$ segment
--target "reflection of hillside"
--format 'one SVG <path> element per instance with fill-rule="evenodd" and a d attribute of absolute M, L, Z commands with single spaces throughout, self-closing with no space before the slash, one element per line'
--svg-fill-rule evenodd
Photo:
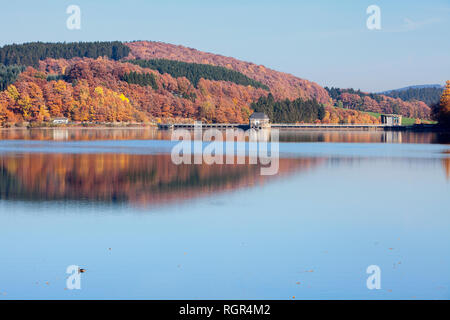
<path fill-rule="evenodd" d="M 337 130 L 328 130 L 317 131 L 307 130 L 281 130 L 279 138 L 281 142 L 317 142 L 340 143 L 424 143 L 428 144 L 432 143 L 436 143 L 437 135 L 436 133 L 428 132 L 419 132 L 385 131 L 368 131 L 346 130 L 335 131 Z"/>
<path fill-rule="evenodd" d="M 75 200 L 117 202 L 128 202 L 145 204 L 190 198 L 213 192 L 229 190 L 261 183 L 267 178 L 260 175 L 260 167 L 256 165 L 175 165 L 171 162 L 170 155 L 97 154 L 34 154 L 6 155 L 0 158 L 0 199 L 17 200 Z M 313 159 L 280 159 L 280 174 L 299 169 L 307 169 L 317 164 L 321 160 Z"/>
<path fill-rule="evenodd" d="M 0 140 L 47 140 L 82 141 L 105 140 L 157 140 L 170 139 L 170 132 L 158 130 L 153 127 L 119 128 L 94 128 L 53 128 L 31 129 L 0 129 Z"/>
<path fill-rule="evenodd" d="M 67 141 L 119 140 L 170 140 L 172 131 L 166 130 L 159 130 L 153 127 L 117 128 L 92 128 L 53 128 L 33 129 L 29 130 L 25 129 L 0 129 L 0 140 L 44 140 Z M 449 134 L 428 132 L 376 131 L 342 130 L 323 130 L 319 131 L 311 130 L 300 130 L 280 130 L 279 135 L 280 142 L 328 142 L 351 143 L 436 143 L 446 144 L 450 142 Z"/>
<path fill-rule="evenodd" d="M 447 178 L 450 179 L 450 158 L 447 157 L 442 160 L 443 164 L 446 174 Z M 450 154 L 450 151 L 446 152 Z"/>

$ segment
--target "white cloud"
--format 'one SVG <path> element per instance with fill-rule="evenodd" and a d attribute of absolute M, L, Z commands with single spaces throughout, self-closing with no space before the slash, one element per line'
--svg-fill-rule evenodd
<path fill-rule="evenodd" d="M 406 18 L 404 18 L 404 28 L 409 31 L 417 30 L 418 29 L 424 26 L 442 22 L 441 21 L 441 19 L 437 18 L 433 18 L 421 21 L 414 21 L 410 19 Z"/>
<path fill-rule="evenodd" d="M 411 19 L 407 18 L 403 18 L 403 23 L 399 28 L 393 29 L 386 29 L 383 31 L 388 32 L 405 32 L 414 31 L 422 28 L 429 25 L 436 24 L 442 22 L 442 19 L 438 18 L 432 18 L 419 21 L 415 21 Z"/>

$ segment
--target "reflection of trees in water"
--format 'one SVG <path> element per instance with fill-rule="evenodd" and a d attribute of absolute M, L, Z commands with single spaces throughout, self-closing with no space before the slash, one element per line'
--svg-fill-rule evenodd
<path fill-rule="evenodd" d="M 171 134 L 171 130 L 159 130 L 153 127 L 119 128 L 46 128 L 42 129 L 38 128 L 29 130 L 25 129 L 0 129 L 0 140 L 48 140 L 81 141 L 104 140 L 170 140 Z M 382 131 L 378 130 L 374 131 L 346 130 L 323 130 L 319 131 L 294 129 L 296 130 L 280 130 L 279 138 L 281 142 L 334 142 L 377 143 L 437 143 L 446 144 L 450 143 L 450 134 L 446 133 L 421 132 L 401 131 Z"/>
<path fill-rule="evenodd" d="M 8 155 L 0 157 L 0 198 L 15 200 L 82 200 L 93 201 L 147 203 L 160 202 L 189 198 L 213 192 L 229 190 L 261 183 L 268 177 L 260 176 L 260 165 L 174 165 L 169 155 L 98 154 L 41 154 L 31 153 L 20 155 Z M 299 169 L 306 169 L 318 163 L 318 159 L 280 159 L 280 174 Z"/>
<path fill-rule="evenodd" d="M 443 166 L 446 173 L 447 178 L 450 179 L 450 159 L 449 157 L 442 159 Z M 450 152 L 450 151 L 445 152 L 448 154 L 449 154 L 448 156 L 450 156 Z"/>
<path fill-rule="evenodd" d="M 118 128 L 97 128 L 94 127 L 90 128 L 46 128 L 26 129 L 22 128 L 14 129 L 0 129 L 0 140 L 56 140 L 79 141 L 106 140 L 137 140 L 152 139 L 157 140 L 170 139 L 170 131 L 166 131 L 158 130 L 154 127 Z"/>
<path fill-rule="evenodd" d="M 433 142 L 433 143 L 446 144 L 450 144 L 450 133 L 448 132 L 440 132 L 442 133 L 437 133 Z"/>
<path fill-rule="evenodd" d="M 279 138 L 280 142 L 318 142 L 341 143 L 423 143 L 427 144 L 434 143 L 442 143 L 444 141 L 450 142 L 448 138 L 445 140 L 445 135 L 431 132 L 394 131 L 372 130 L 371 131 L 351 130 L 341 130 L 323 129 L 319 131 L 309 130 L 294 129 L 292 130 L 281 130 Z"/>

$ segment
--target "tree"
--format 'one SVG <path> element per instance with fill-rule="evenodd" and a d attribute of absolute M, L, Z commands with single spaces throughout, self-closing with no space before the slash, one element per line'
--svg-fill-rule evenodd
<path fill-rule="evenodd" d="M 428 105 L 431 106 L 439 102 L 440 97 L 443 91 L 443 87 L 426 87 L 424 88 L 409 88 L 405 90 L 396 90 L 384 93 L 387 97 L 388 96 L 395 98 L 399 98 L 405 101 L 419 100 L 424 102 Z"/>
<path fill-rule="evenodd" d="M 48 43 L 36 42 L 21 44 L 6 45 L 0 49 L 0 63 L 7 65 L 21 65 L 38 67 L 39 61 L 48 58 L 58 59 L 59 58 L 70 59 L 74 57 L 84 57 L 95 58 L 105 56 L 115 60 L 119 60 L 129 55 L 130 49 L 124 44 L 115 40 L 114 42 L 88 42 L 66 43 Z"/>
<path fill-rule="evenodd" d="M 206 120 L 211 122 L 215 115 L 215 106 L 209 101 L 205 101 L 200 107 L 200 114 L 201 118 Z"/>
<path fill-rule="evenodd" d="M 349 89 L 331 88 L 325 87 L 337 107 L 345 107 L 343 108 L 369 112 L 386 113 L 392 113 L 399 114 L 408 117 L 427 119 L 431 118 L 431 108 L 422 101 L 411 99 L 409 101 L 405 101 L 397 97 L 393 97 L 382 94 L 366 93 L 359 90 Z"/>
<path fill-rule="evenodd" d="M 446 88 L 445 88 L 440 100 L 440 105 L 438 117 L 439 123 L 445 126 L 450 126 L 450 80 L 446 82 Z"/>
<path fill-rule="evenodd" d="M 290 100 L 276 101 L 270 93 L 267 97 L 262 97 L 256 102 L 251 105 L 252 109 L 256 112 L 264 112 L 270 119 L 273 123 L 297 123 L 301 122 L 308 123 L 313 123 L 317 120 L 322 120 L 325 116 L 325 110 L 323 105 L 314 100 L 309 100 L 297 99 L 293 101 Z"/>
<path fill-rule="evenodd" d="M 9 85 L 14 83 L 21 72 L 23 72 L 25 68 L 22 66 L 13 65 L 9 66 L 5 66 L 2 64 L 0 64 L 0 91 L 6 90 Z"/>
<path fill-rule="evenodd" d="M 142 67 L 156 70 L 162 74 L 167 73 L 176 78 L 185 77 L 195 86 L 197 87 L 201 78 L 206 79 L 220 81 L 227 81 L 246 86 L 251 86 L 255 88 L 262 88 L 269 91 L 268 87 L 260 82 L 250 78 L 239 72 L 223 67 L 206 64 L 190 63 L 180 61 L 176 61 L 164 59 L 154 59 L 152 60 L 129 60 L 128 62 L 138 65 Z"/>

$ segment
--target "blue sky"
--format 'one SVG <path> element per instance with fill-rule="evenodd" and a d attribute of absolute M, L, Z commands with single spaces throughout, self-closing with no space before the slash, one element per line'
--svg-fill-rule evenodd
<path fill-rule="evenodd" d="M 443 83 L 450 78 L 450 0 L 408 1 L 400 0 L 392 1 L 366 0 L 268 1 L 264 0 L 190 1 L 117 0 L 25 1 L 2 2 L 0 16 L 0 45 L 37 41 L 150 40 L 179 44 L 260 64 L 316 82 L 324 86 L 353 87 L 368 91 L 378 91 L 419 84 Z M 81 30 L 67 30 L 66 25 L 66 9 L 71 3 L 81 7 Z M 366 8 L 373 3 L 381 8 L 381 30 L 367 30 L 366 25 Z"/>

